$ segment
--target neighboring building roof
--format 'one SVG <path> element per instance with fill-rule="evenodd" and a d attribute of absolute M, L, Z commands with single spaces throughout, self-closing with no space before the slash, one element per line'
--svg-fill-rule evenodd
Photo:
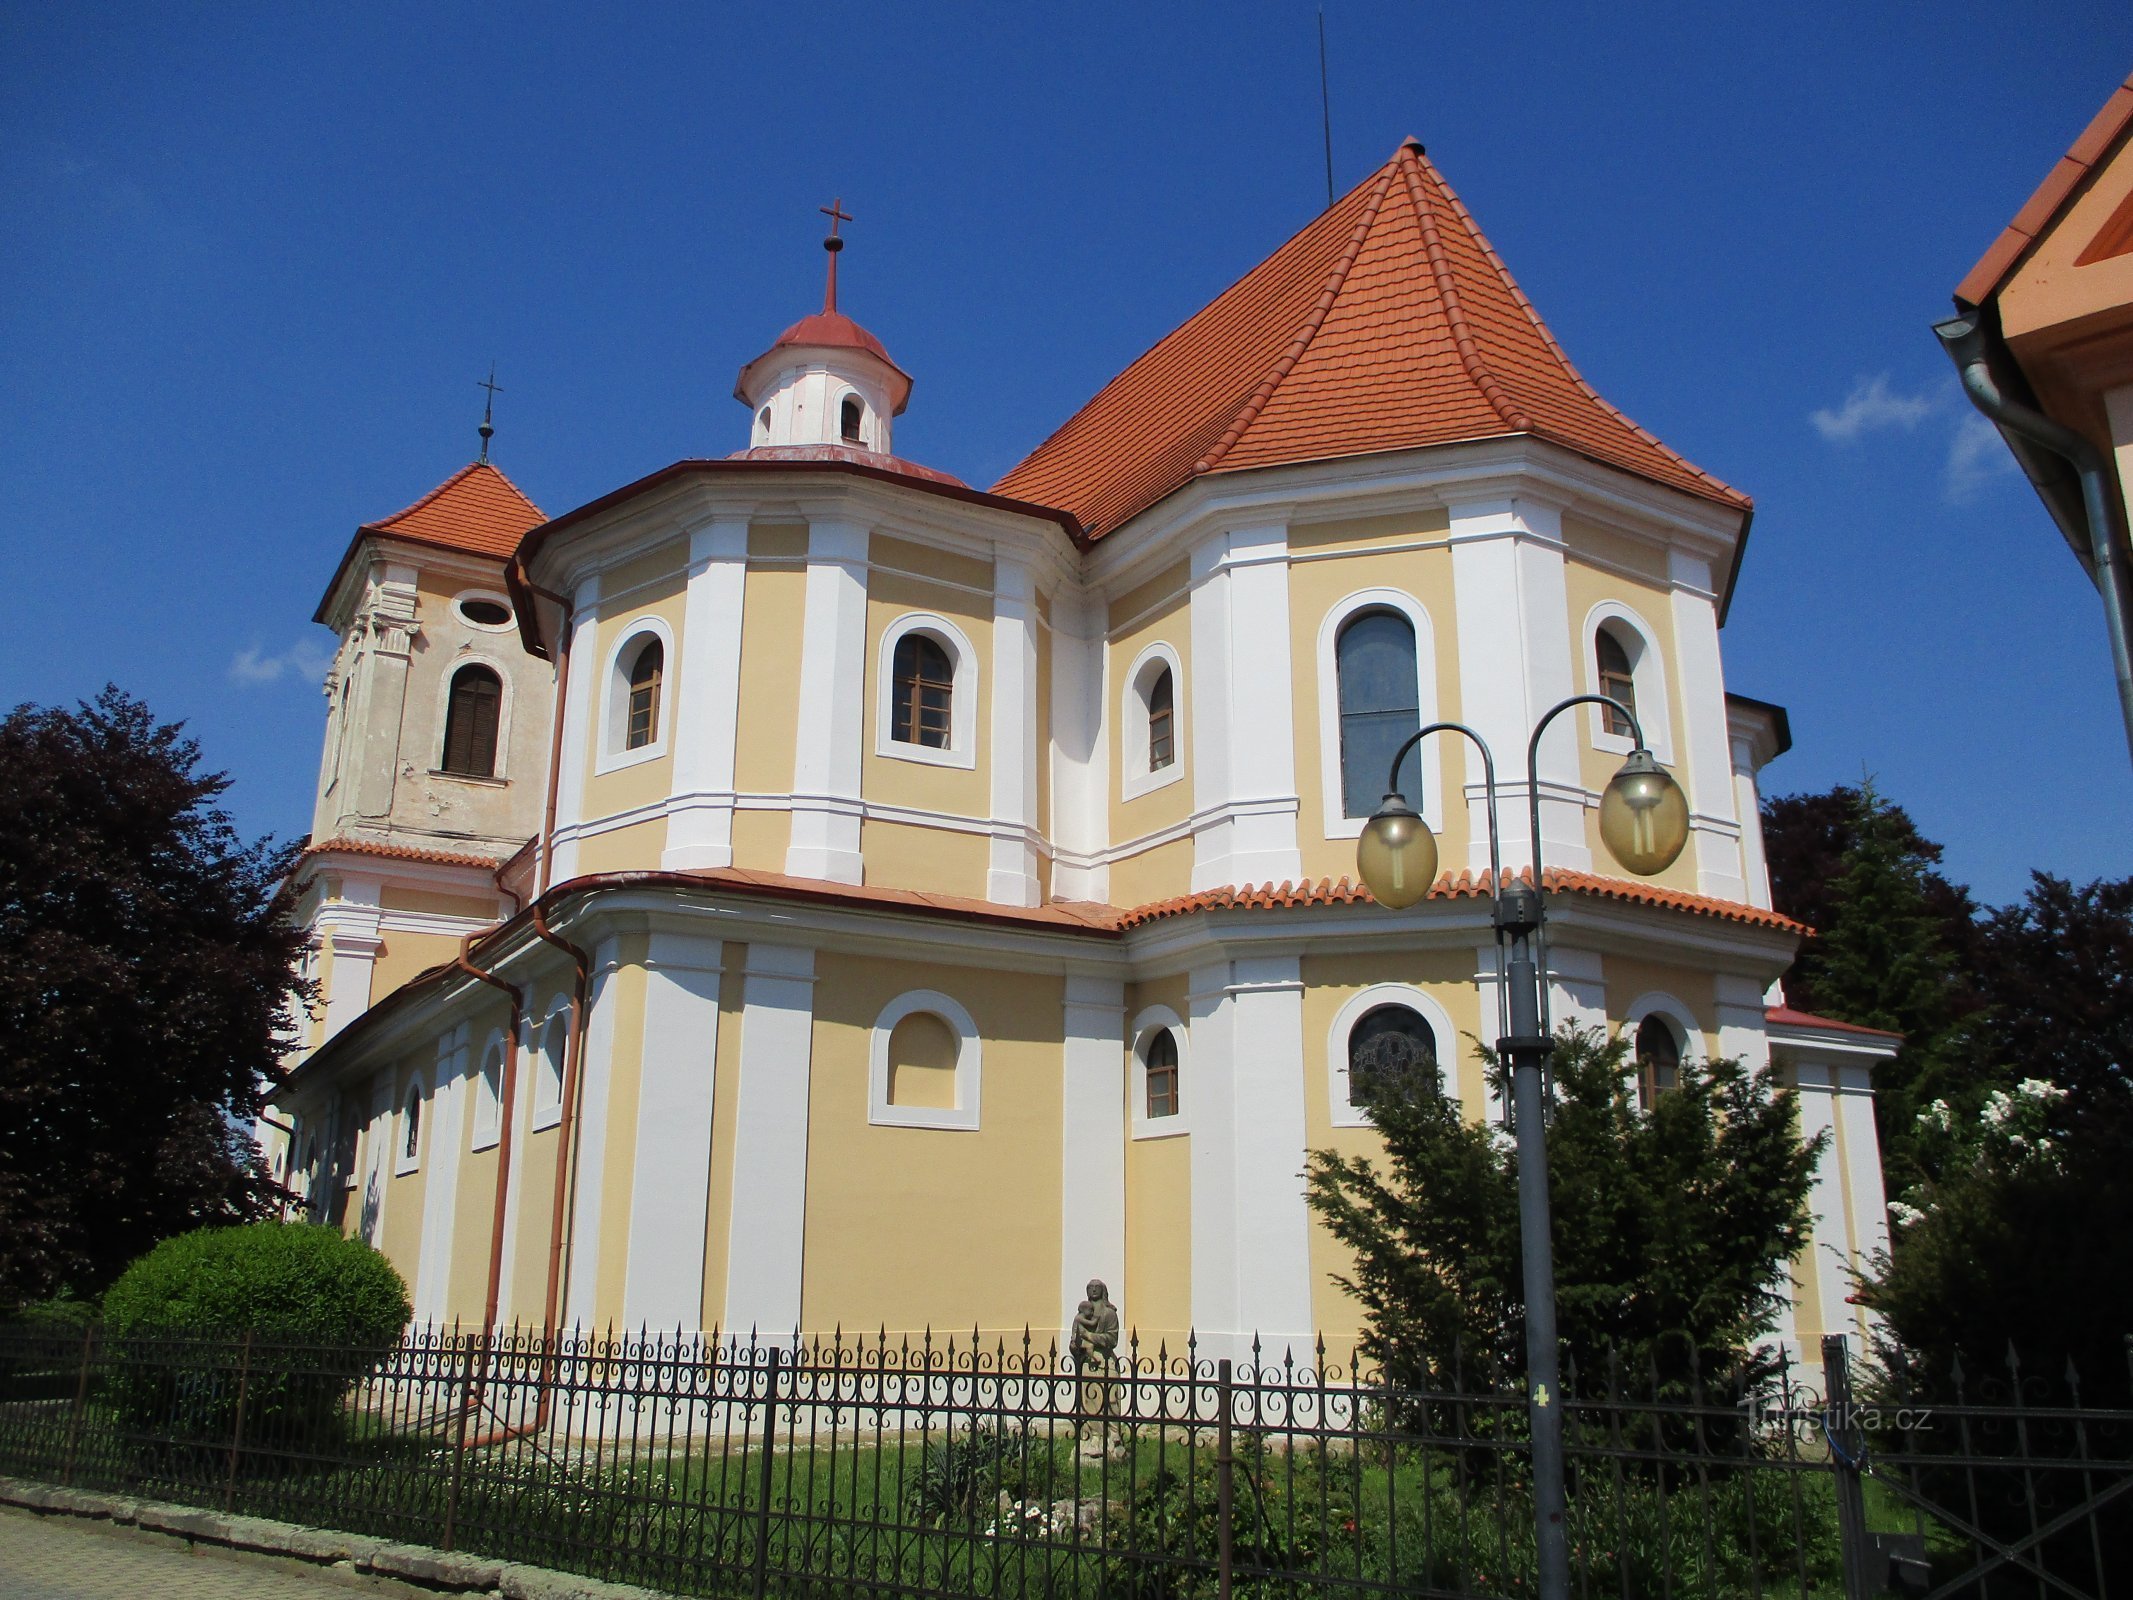
<path fill-rule="evenodd" d="M 1199 475 L 1517 434 L 1532 435 L 1673 488 L 1746 513 L 1749 498 L 1686 461 L 1601 399 L 1579 375 L 1419 143 L 1410 139 L 1382 168 L 1128 368 L 996 485 L 996 492 L 1063 507 L 1078 517 L 1092 538 L 1110 532 Z"/>
<path fill-rule="evenodd" d="M 546 520 L 545 513 L 495 466 L 478 461 L 463 468 L 414 503 L 388 517 L 360 526 L 352 539 L 321 600 L 314 621 L 325 622 L 326 609 L 365 538 L 388 537 L 507 561 L 523 536 Z"/>
<path fill-rule="evenodd" d="M 1901 1042 L 1905 1036 L 1899 1032 L 1871 1028 L 1796 1010 L 1788 1006 L 1781 1005 L 1765 1008 L 1766 1025 L 1775 1028 L 1793 1028 L 1832 1031 L 1891 1041 Z"/>
<path fill-rule="evenodd" d="M 304 859 L 328 855 L 345 854 L 368 856 L 436 865 L 467 867 L 493 871 L 499 864 L 497 857 L 436 850 L 346 837 L 338 837 L 308 845 L 303 852 Z"/>
<path fill-rule="evenodd" d="M 2099 161 L 2133 125 L 2133 74 L 2129 74 L 1955 290 L 1955 299 L 1965 306 L 1979 306 L 1996 294 L 2029 250 L 2047 231 L 2068 206 Z"/>
<path fill-rule="evenodd" d="M 850 317 L 831 308 L 805 317 L 786 329 L 765 352 L 746 364 L 737 375 L 734 395 L 745 404 L 751 403 L 748 392 L 753 374 L 783 349 L 795 347 L 859 350 L 881 362 L 894 376 L 892 387 L 892 414 L 901 414 L 907 405 L 913 379 L 891 358 L 879 339 Z"/>
<path fill-rule="evenodd" d="M 951 474 L 901 457 L 843 444 L 790 444 L 755 446 L 731 453 L 726 460 L 801 462 L 839 461 L 865 466 L 911 478 L 967 489 L 968 485 Z"/>

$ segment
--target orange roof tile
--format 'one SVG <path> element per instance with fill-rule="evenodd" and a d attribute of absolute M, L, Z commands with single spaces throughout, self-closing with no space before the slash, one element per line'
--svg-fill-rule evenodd
<path fill-rule="evenodd" d="M 1899 1032 L 1868 1027 L 1797 1010 L 1788 1006 L 1779 1005 L 1765 1008 L 1766 1023 L 1773 1027 L 1791 1027 L 1835 1031 L 1900 1042 L 1906 1037 Z"/>
<path fill-rule="evenodd" d="M 329 854 L 353 854 L 439 865 L 494 869 L 500 864 L 495 857 L 426 849 L 377 841 L 337 837 L 305 847 L 303 854 L 306 859 Z"/>
<path fill-rule="evenodd" d="M 2133 74 L 2128 75 L 2011 221 L 1956 288 L 1954 299 L 1964 306 L 1978 306 L 1996 294 L 2037 239 L 2051 226 L 2101 159 L 2133 125 Z"/>
<path fill-rule="evenodd" d="M 479 461 L 465 467 L 410 506 L 379 521 L 362 525 L 358 533 L 383 535 L 508 559 L 525 533 L 546 520 L 545 514 L 495 466 Z"/>
<path fill-rule="evenodd" d="M 1198 476 L 1220 472 L 1516 434 L 1533 435 L 1676 489 L 1746 512 L 1749 498 L 1682 459 L 1599 397 L 1576 371 L 1419 143 L 1410 140 L 1379 170 L 1122 373 L 998 484 L 995 492 L 1068 509 L 1099 538 Z"/>

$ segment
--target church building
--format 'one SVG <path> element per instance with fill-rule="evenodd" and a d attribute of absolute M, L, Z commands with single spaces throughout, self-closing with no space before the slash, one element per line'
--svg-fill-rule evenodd
<path fill-rule="evenodd" d="M 419 1319 L 705 1331 L 1057 1334 L 1092 1278 L 1104 1279 L 1145 1349 L 1348 1346 L 1359 1326 L 1339 1250 L 1304 1204 L 1307 1151 L 1368 1152 L 1376 1136 L 1349 1088 L 1353 1051 L 1404 1034 L 1471 1118 L 1501 1118 L 1475 1043 L 1498 1032 L 1484 788 L 1471 745 L 1434 737 L 1403 767 L 1402 788 L 1440 838 L 1448 871 L 1411 909 L 1381 907 L 1354 881 L 1357 839 L 1402 737 L 1439 718 L 1470 724 L 1496 754 L 1508 872 L 1530 868 L 1524 747 L 1534 720 L 1566 695 L 1603 691 L 1630 705 L 1690 802 L 1690 845 L 1658 878 L 1630 879 L 1599 841 L 1599 796 L 1633 743 L 1619 715 L 1584 705 L 1556 720 L 1537 762 L 1553 1017 L 1629 1035 L 1647 1101 L 1703 1056 L 1774 1060 L 1799 1091 L 1806 1132 L 1831 1131 L 1784 1335 L 1861 1331 L 1846 1276 L 1887 1238 L 1870 1075 L 1895 1039 L 1785 1009 L 1774 990 L 1804 930 L 1770 908 L 1757 775 L 1790 741 L 1782 708 L 1726 692 L 1720 631 L 1739 576 L 1752 503 L 1613 409 L 1580 377 L 1423 148 L 1414 141 L 1129 367 L 989 490 L 896 454 L 913 377 L 839 305 L 834 214 L 826 300 L 738 370 L 729 453 L 682 460 L 551 516 L 483 457 L 404 510 L 357 529 L 316 615 L 338 633 L 314 831 L 298 880 L 319 1004 L 263 1139 L 308 1213 L 374 1239 L 408 1278 Z"/>

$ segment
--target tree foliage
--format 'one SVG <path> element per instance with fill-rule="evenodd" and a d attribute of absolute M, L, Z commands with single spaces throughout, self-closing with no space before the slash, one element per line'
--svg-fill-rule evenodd
<path fill-rule="evenodd" d="M 74 710 L 20 706 L 0 722 L 0 1302 L 99 1290 L 128 1262 L 162 1238 L 199 1225 L 261 1216 L 278 1193 L 258 1162 L 246 1131 L 286 1047 L 285 1022 L 305 996 L 294 969 L 301 939 L 285 912 L 291 849 L 241 840 L 217 802 L 230 780 L 200 769 L 200 751 L 177 725 L 157 723 L 144 703 L 112 688 Z"/>
<path fill-rule="evenodd" d="M 1802 1141 L 1794 1099 L 1771 1072 L 1728 1061 L 1683 1064 L 1679 1086 L 1645 1112 L 1637 1104 L 1626 1039 L 1565 1027 L 1552 1058 L 1556 1098 L 1547 1134 L 1559 1329 L 1565 1353 L 1588 1366 L 1614 1351 L 1678 1377 L 1692 1352 L 1711 1370 L 1743 1361 L 1781 1309 L 1786 1264 L 1808 1241 L 1808 1189 L 1823 1140 Z M 1307 1167 L 1310 1204 L 1354 1258 L 1342 1282 L 1364 1310 L 1363 1353 L 1403 1385 L 1438 1378 L 1454 1363 L 1524 1365 L 1516 1148 L 1505 1129 L 1472 1121 L 1424 1075 L 1373 1075 L 1363 1092 L 1383 1143 L 1383 1160 L 1314 1150 Z"/>

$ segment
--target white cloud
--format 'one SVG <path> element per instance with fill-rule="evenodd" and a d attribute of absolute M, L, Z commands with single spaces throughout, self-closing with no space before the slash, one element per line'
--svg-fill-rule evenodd
<path fill-rule="evenodd" d="M 312 641 L 300 640 L 279 654 L 267 654 L 257 645 L 239 651 L 228 667 L 229 681 L 242 686 L 254 686 L 277 682 L 287 678 L 314 684 L 321 682 L 332 664 L 332 653 Z"/>
<path fill-rule="evenodd" d="M 1855 443 L 1863 434 L 1886 429 L 1913 429 L 1941 408 L 1945 395 L 1928 390 L 1912 396 L 1892 390 L 1888 373 L 1860 378 L 1837 409 L 1820 408 L 1811 413 L 1808 420 L 1825 441 L 1841 444 Z"/>
<path fill-rule="evenodd" d="M 1949 504 L 1967 504 L 1989 480 L 2017 471 L 2016 461 L 1995 426 L 1982 415 L 1973 413 L 1963 416 L 1955 425 L 1943 473 L 1943 495 Z"/>

